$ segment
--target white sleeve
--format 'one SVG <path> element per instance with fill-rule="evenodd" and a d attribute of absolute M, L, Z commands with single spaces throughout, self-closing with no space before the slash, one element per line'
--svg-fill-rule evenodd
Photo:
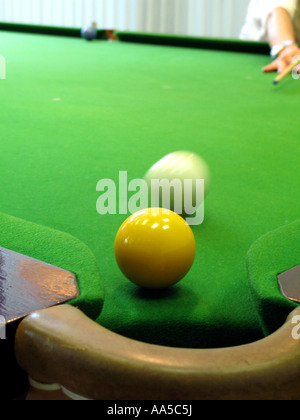
<path fill-rule="evenodd" d="M 267 41 L 267 21 L 270 14 L 276 7 L 281 7 L 286 9 L 290 15 L 293 21 L 295 16 L 297 8 L 298 0 L 251 0 L 249 6 L 245 24 L 242 30 L 241 35 L 241 39 L 259 41 Z"/>

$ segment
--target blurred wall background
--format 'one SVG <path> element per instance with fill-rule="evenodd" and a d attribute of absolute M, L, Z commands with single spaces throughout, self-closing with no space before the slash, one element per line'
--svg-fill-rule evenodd
<path fill-rule="evenodd" d="M 5 22 L 72 27 L 81 27 L 96 21 L 99 28 L 161 33 L 228 38 L 237 38 L 244 22 L 249 0 L 0 0 L 0 21 Z"/>

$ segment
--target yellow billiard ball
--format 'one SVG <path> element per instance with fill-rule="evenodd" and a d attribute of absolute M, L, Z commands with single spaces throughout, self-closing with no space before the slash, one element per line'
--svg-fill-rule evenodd
<path fill-rule="evenodd" d="M 191 268 L 194 261 L 196 249 L 195 237 L 190 227 L 183 218 L 170 210 L 159 208 L 151 208 L 137 212 L 131 216 L 123 223 L 118 232 L 115 241 L 115 256 L 119 267 L 123 274 L 133 283 L 143 288 L 152 289 L 163 289 L 171 286 L 177 283 L 184 278 Z"/>

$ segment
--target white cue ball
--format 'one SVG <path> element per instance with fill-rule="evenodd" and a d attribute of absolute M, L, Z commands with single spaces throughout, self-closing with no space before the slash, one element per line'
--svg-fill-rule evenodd
<path fill-rule="evenodd" d="M 182 191 L 182 212 L 176 212 L 183 216 L 190 215 L 190 210 L 184 203 L 184 180 L 192 180 L 192 190 L 187 192 L 189 198 L 192 194 L 192 202 L 194 206 L 196 203 L 196 198 L 200 197 L 199 191 L 196 190 L 196 180 L 204 179 L 205 190 L 203 200 L 209 190 L 211 182 L 211 176 L 209 167 L 203 158 L 196 154 L 188 151 L 176 151 L 164 157 L 152 166 L 145 175 L 145 179 L 148 185 L 149 191 L 151 191 L 151 180 L 161 180 L 165 179 L 170 182 L 175 179 L 179 179 L 181 181 Z M 174 211 L 174 194 L 171 189 L 170 198 L 170 209 Z M 197 209 L 203 203 L 201 201 L 197 203 Z"/>

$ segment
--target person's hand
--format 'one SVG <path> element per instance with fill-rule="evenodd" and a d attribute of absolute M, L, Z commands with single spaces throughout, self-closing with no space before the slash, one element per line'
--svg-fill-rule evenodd
<path fill-rule="evenodd" d="M 300 48 L 295 44 L 294 44 L 290 46 L 285 48 L 279 55 L 277 59 L 267 66 L 263 68 L 264 73 L 265 72 L 272 72 L 276 71 L 280 74 L 291 64 L 295 58 L 296 57 L 300 57 Z"/>

